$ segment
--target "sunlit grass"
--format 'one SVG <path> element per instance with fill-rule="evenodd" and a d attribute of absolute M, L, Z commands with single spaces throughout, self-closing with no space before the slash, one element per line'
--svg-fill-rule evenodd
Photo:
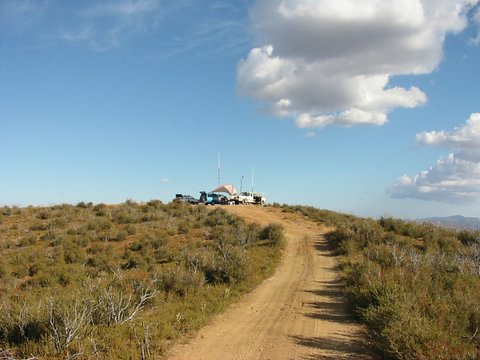
<path fill-rule="evenodd" d="M 205 325 L 211 318 L 271 274 L 277 265 L 281 255 L 282 229 L 276 225 L 261 227 L 246 223 L 221 209 L 209 210 L 204 206 L 191 206 L 180 204 L 163 204 L 156 200 L 144 204 L 129 201 L 120 205 L 111 205 L 84 203 L 37 208 L 0 208 L 0 349 L 7 350 L 11 359 L 34 357 L 48 359 L 63 359 L 71 357 L 78 359 L 130 359 L 155 358 L 162 355 L 172 343 Z"/>
<path fill-rule="evenodd" d="M 378 354 L 385 359 L 480 359 L 480 232 L 458 231 L 425 224 L 418 224 L 393 218 L 367 219 L 302 206 L 285 206 L 284 211 L 300 212 L 315 220 L 335 228 L 328 236 L 330 244 L 338 256 L 345 285 L 344 294 L 350 305 L 352 313 L 367 326 Z"/>

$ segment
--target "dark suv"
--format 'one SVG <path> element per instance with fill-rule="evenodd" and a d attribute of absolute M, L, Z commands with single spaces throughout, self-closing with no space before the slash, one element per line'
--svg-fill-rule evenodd
<path fill-rule="evenodd" d="M 198 204 L 199 202 L 199 200 L 190 195 L 176 194 L 176 196 L 174 200 L 172 201 L 176 202 L 180 202 L 192 204 Z"/>
<path fill-rule="evenodd" d="M 218 204 L 223 205 L 228 203 L 228 200 L 226 196 L 214 193 L 207 193 L 204 191 L 202 191 L 199 199 L 199 202 L 205 204 L 209 204 L 213 205 Z"/>

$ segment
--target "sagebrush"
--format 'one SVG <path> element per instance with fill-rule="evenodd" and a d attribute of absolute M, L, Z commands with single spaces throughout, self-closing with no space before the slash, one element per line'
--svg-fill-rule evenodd
<path fill-rule="evenodd" d="M 354 216 L 302 206 L 284 206 L 284 211 L 300 212 L 333 228 L 328 237 L 331 245 L 339 257 L 345 288 L 344 293 L 349 302 L 353 314 L 367 325 L 378 354 L 384 359 L 480 359 L 480 232 L 448 229 L 428 224 L 419 224 L 384 216 L 378 220 L 358 218 Z"/>
<path fill-rule="evenodd" d="M 191 206 L 183 204 L 165 204 L 155 200 L 145 203 L 128 202 L 118 205 L 80 203 L 75 206 L 65 204 L 47 207 L 0 207 L 0 351 L 14 359 L 34 357 L 41 359 L 136 359 L 159 358 L 173 341 L 189 331 L 199 328 L 215 313 L 223 309 L 243 292 L 250 289 L 273 271 L 280 256 L 280 230 L 270 231 L 255 225 L 247 224 L 219 208 L 210 210 L 203 206 Z"/>

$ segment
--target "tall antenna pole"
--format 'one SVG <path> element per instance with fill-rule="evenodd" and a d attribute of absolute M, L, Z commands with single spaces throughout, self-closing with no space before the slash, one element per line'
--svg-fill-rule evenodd
<path fill-rule="evenodd" d="M 220 183 L 220 174 L 221 170 L 220 157 L 220 153 L 218 153 L 218 170 L 217 168 L 218 176 L 218 186 L 222 185 Z"/>
<path fill-rule="evenodd" d="M 254 191 L 254 167 L 252 167 L 252 194 Z"/>

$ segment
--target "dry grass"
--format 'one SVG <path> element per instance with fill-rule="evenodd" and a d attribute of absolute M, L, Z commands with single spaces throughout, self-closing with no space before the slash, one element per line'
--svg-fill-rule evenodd
<path fill-rule="evenodd" d="M 285 207 L 285 211 L 298 211 L 317 221 L 335 226 L 335 230 L 329 234 L 329 241 L 338 254 L 345 284 L 344 294 L 349 301 L 353 314 L 367 325 L 379 355 L 386 359 L 479 359 L 480 353 L 480 232 L 457 231 L 426 224 L 417 224 L 392 218 L 366 219 L 305 207 Z"/>
<path fill-rule="evenodd" d="M 0 208 L 0 349 L 8 349 L 14 358 L 36 357 L 46 359 L 132 359 L 157 358 L 177 339 L 205 324 L 211 317 L 272 273 L 280 257 L 279 229 L 272 231 L 248 224 L 220 209 L 210 211 L 204 206 L 191 206 L 179 204 L 163 204 L 156 200 L 144 204 L 129 201 L 119 205 L 111 205 L 84 203 L 37 208 Z"/>

